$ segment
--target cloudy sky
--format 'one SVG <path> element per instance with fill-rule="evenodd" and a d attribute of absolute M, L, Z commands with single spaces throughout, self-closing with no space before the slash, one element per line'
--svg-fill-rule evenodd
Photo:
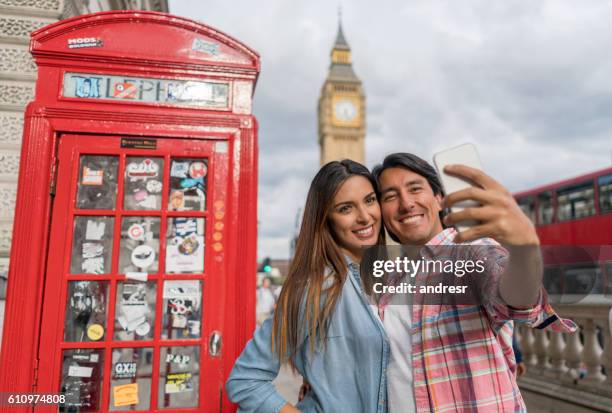
<path fill-rule="evenodd" d="M 484 169 L 514 192 L 612 165 L 612 155 L 612 1 L 591 0 L 573 1 L 513 1 L 466 0 L 462 1 L 392 0 L 376 3 L 366 0 L 343 1 L 342 21 L 345 35 L 352 49 L 354 70 L 364 83 L 367 99 L 366 163 L 370 168 L 390 152 L 410 151 L 430 161 L 434 152 L 469 141 L 477 145 Z M 287 258 L 298 209 L 303 206 L 309 183 L 318 168 L 316 103 L 329 66 L 331 47 L 336 35 L 338 2 L 319 0 L 300 1 L 280 0 L 247 1 L 211 0 L 205 2 L 170 0 L 170 12 L 206 23 L 235 37 L 259 52 L 263 67 L 255 94 L 254 111 L 260 123 L 259 234 L 258 257 Z"/>

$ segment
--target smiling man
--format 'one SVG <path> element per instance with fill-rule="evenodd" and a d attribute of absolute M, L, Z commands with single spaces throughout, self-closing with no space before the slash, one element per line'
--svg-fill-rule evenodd
<path fill-rule="evenodd" d="M 445 172 L 471 180 L 476 186 L 449 195 L 445 198 L 438 176 L 432 166 L 417 156 L 405 152 L 388 155 L 373 171 L 378 182 L 384 223 L 392 238 L 404 245 L 410 246 L 467 244 L 472 259 L 482 259 L 488 263 L 484 276 L 488 298 L 487 302 L 471 305 L 424 305 L 408 302 L 398 295 L 383 295 L 378 301 L 378 312 L 388 334 L 391 346 L 391 353 L 387 371 L 389 412 L 525 412 L 526 408 L 515 380 L 515 363 L 511 347 L 514 322 L 524 323 L 534 328 L 568 332 L 575 331 L 576 327 L 573 322 L 559 318 L 549 305 L 542 284 L 542 265 L 539 253 L 539 241 L 534 227 L 505 188 L 481 171 L 458 165 L 445 168 Z M 468 199 L 476 201 L 480 206 L 449 214 L 442 221 L 443 208 Z M 464 220 L 478 220 L 479 224 L 459 233 L 451 225 Z M 503 242 L 508 249 L 501 247 L 498 242 Z"/>

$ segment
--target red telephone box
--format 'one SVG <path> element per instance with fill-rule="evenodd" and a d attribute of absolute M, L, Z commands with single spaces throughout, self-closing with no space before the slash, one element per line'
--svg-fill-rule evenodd
<path fill-rule="evenodd" d="M 27 107 L 20 172 L 0 370 L 0 391 L 60 393 L 66 396 L 64 411 L 230 411 L 223 385 L 235 360 L 255 326 L 257 151 L 257 123 L 251 112 L 252 96 L 259 71 L 259 55 L 225 33 L 184 18 L 153 12 L 118 11 L 78 17 L 47 26 L 32 34 L 31 51 L 39 68 L 35 100 Z"/>

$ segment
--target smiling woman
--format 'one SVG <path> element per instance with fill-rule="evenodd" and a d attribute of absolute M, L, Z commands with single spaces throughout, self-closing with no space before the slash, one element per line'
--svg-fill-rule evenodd
<path fill-rule="evenodd" d="M 295 408 L 286 402 L 277 392 L 272 383 L 278 373 L 281 364 L 288 363 L 310 383 L 310 389 L 296 407 L 302 412 L 336 411 L 386 412 L 386 378 L 384 371 L 390 350 L 382 325 L 371 310 L 363 292 L 358 267 L 365 247 L 384 241 L 381 232 L 381 212 L 377 199 L 373 177 L 365 167 L 351 160 L 331 162 L 323 166 L 312 181 L 304 210 L 304 216 L 293 260 L 273 317 L 263 323 L 236 362 L 227 384 L 228 396 L 245 412 L 296 412 Z"/>
<path fill-rule="evenodd" d="M 354 261 L 359 262 L 361 257 L 363 247 L 376 244 L 381 225 L 381 213 L 374 189 L 369 181 L 361 176 L 353 176 L 342 185 L 334 198 L 334 205 L 330 215 L 330 220 L 334 237 L 343 251 L 350 256 Z"/>

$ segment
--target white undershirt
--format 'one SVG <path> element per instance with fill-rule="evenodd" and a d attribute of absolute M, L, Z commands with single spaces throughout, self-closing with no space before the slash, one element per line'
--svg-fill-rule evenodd
<path fill-rule="evenodd" d="M 388 398 L 388 413 L 410 413 L 417 412 L 414 399 L 410 329 L 412 311 L 410 294 L 395 294 L 385 309 L 383 324 L 390 342 L 390 356 L 387 368 Z M 378 316 L 377 305 L 372 305 L 372 311 Z"/>

